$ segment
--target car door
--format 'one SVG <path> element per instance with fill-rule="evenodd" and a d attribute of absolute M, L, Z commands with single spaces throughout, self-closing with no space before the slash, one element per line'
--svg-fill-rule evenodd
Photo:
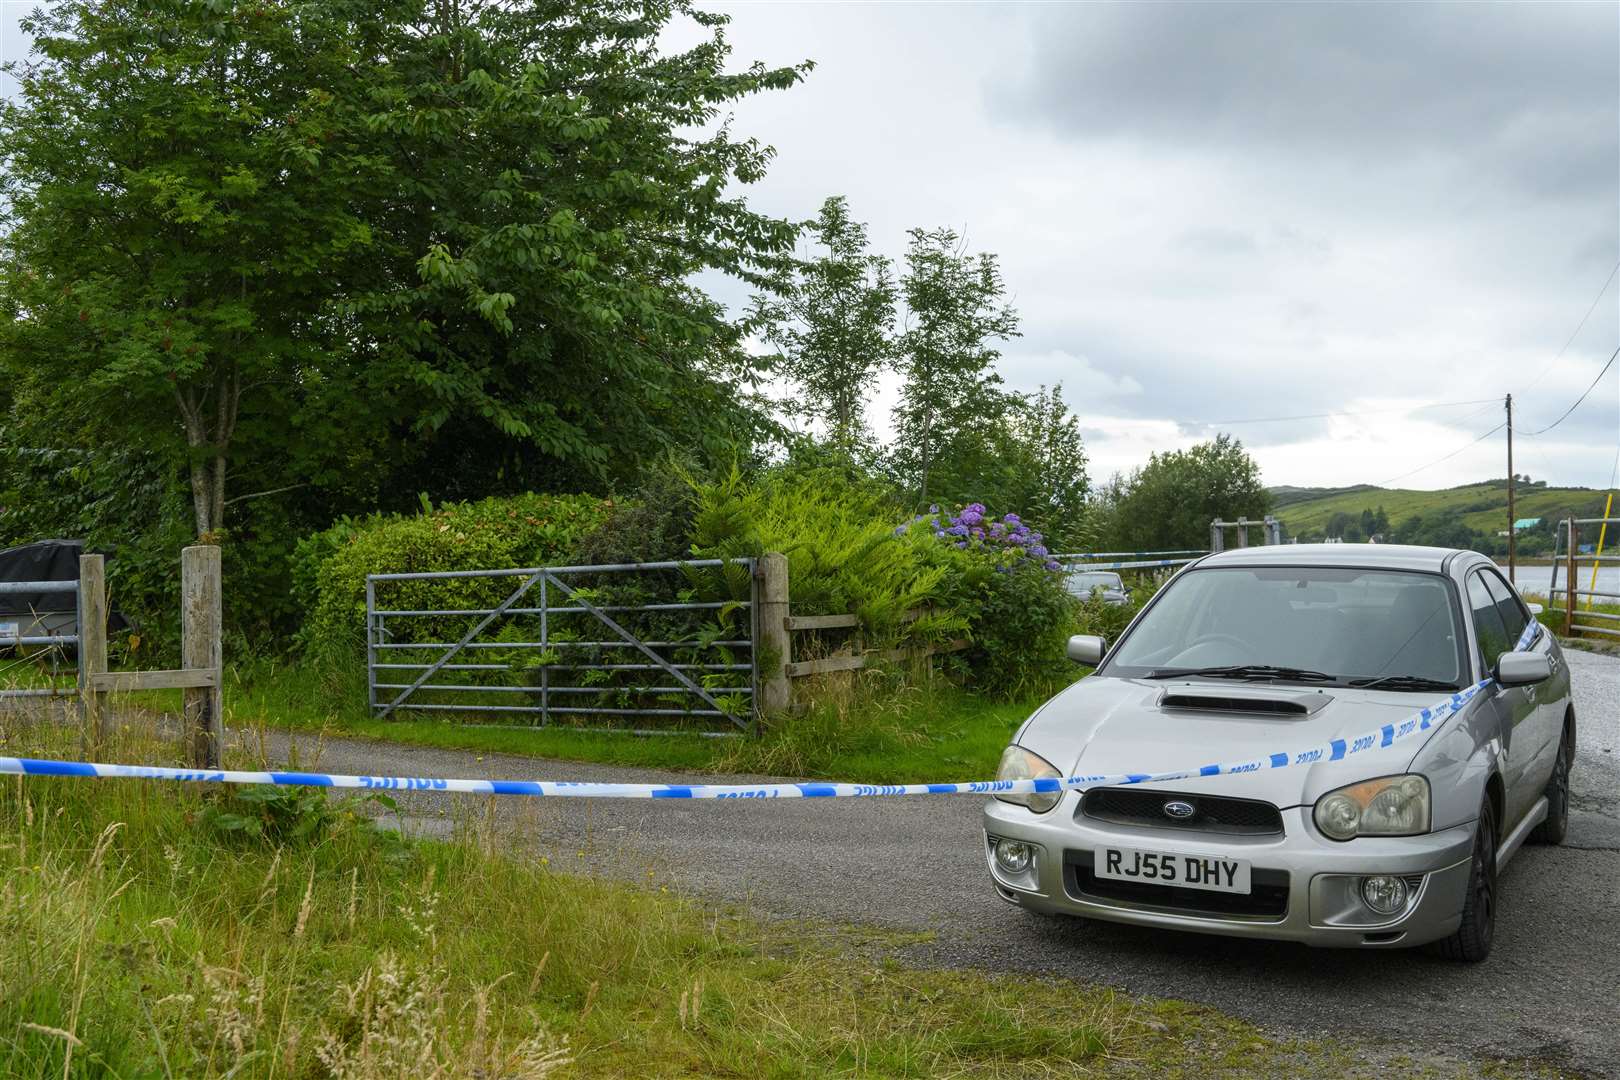
<path fill-rule="evenodd" d="M 1510 687 L 1492 686 L 1491 703 L 1498 715 L 1504 751 L 1504 780 L 1506 789 L 1504 834 L 1519 822 L 1533 800 L 1535 791 L 1529 787 L 1527 775 L 1538 750 L 1534 721 L 1537 704 L 1530 694 L 1532 687 Z M 1488 676 L 1500 654 L 1511 650 L 1515 639 L 1509 636 L 1495 597 L 1490 590 L 1483 571 L 1475 568 L 1467 576 L 1467 593 L 1474 633 L 1476 657 L 1483 676 Z"/>
<path fill-rule="evenodd" d="M 1534 794 L 1539 794 L 1552 773 L 1563 724 L 1563 700 L 1556 690 L 1558 679 L 1523 687 L 1534 708 L 1534 715 L 1525 723 L 1535 748 L 1527 754 L 1525 782 Z M 1483 568 L 1479 571 L 1496 602 L 1510 641 L 1516 643 L 1531 619 L 1529 612 L 1511 586 L 1495 570 Z M 1559 663 L 1552 635 L 1543 632 L 1528 650 L 1549 657 L 1549 667 L 1556 673 Z"/>

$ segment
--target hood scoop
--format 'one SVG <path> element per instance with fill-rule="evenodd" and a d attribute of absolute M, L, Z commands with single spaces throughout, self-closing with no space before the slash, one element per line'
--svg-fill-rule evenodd
<path fill-rule="evenodd" d="M 1303 718 L 1314 714 L 1333 700 L 1331 695 L 1319 692 L 1294 692 L 1246 687 L 1241 690 L 1212 687 L 1208 690 L 1186 687 L 1167 690 L 1159 696 L 1158 704 L 1161 709 L 1269 716 L 1284 718 Z"/>

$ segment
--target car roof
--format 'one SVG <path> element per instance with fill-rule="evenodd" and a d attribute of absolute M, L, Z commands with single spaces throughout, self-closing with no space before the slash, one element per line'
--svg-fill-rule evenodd
<path fill-rule="evenodd" d="M 1449 548 L 1385 544 L 1340 544 L 1286 544 L 1230 549 L 1210 555 L 1198 561 L 1197 566 L 1234 566 L 1239 565 L 1360 567 L 1438 572 L 1444 571 L 1449 560 L 1462 554 L 1472 560 L 1485 558 L 1475 553 Z"/>

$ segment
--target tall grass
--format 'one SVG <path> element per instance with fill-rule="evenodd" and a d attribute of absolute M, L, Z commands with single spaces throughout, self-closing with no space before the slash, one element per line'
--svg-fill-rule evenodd
<path fill-rule="evenodd" d="M 137 782 L 28 777 L 0 783 L 0 1072 L 7 1077 L 119 1076 L 298 1077 L 636 1075 L 818 1076 L 841 1072 L 904 1076 L 1003 1071 L 1024 1075 L 1066 1072 L 1109 1051 L 1127 1015 L 1094 992 L 1058 1008 L 1032 1006 L 1016 981 L 873 966 L 799 930 L 789 933 L 704 910 L 655 880 L 640 889 L 556 873 L 544 861 L 511 857 L 522 845 L 521 823 L 495 831 L 487 800 L 462 800 L 450 842 L 411 840 L 373 826 L 368 815 L 392 812 L 364 801 L 322 804 L 320 828 L 302 843 L 292 833 L 228 831 L 218 823 L 255 810 L 226 791 Z M 77 733 L 42 718 L 4 714 L 0 727 L 6 754 L 74 756 Z M 102 756 L 118 760 L 171 762 L 175 745 L 149 731 L 124 726 Z"/>

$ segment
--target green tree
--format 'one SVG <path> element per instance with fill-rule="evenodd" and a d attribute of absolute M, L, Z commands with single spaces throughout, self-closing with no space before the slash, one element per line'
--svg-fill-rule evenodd
<path fill-rule="evenodd" d="M 1085 452 L 1077 418 L 1067 409 L 1060 385 L 1039 388 L 1034 394 L 1010 394 L 1004 418 L 990 427 L 991 435 L 985 441 L 983 454 L 974 462 L 978 477 L 969 490 L 955 497 L 960 503 L 979 502 L 999 512 L 1015 511 L 1044 534 L 1047 548 L 1057 552 L 1083 550 L 1093 539 L 1093 524 L 1087 502 L 1090 489 Z"/>
<path fill-rule="evenodd" d="M 357 191 L 376 170 L 355 135 L 355 81 L 375 60 L 376 23 L 335 6 L 205 3 L 176 0 L 72 0 L 38 11 L 22 23 L 36 41 L 30 61 L 6 65 L 20 91 L 0 112 L 0 200 L 6 206 L 0 284 L 8 319 L 0 349 L 0 371 L 21 386 L 12 408 L 26 407 L 93 445 L 134 446 L 184 461 L 196 534 L 222 528 L 233 447 L 248 414 L 288 413 L 345 345 L 338 326 L 320 315 L 330 281 L 350 274 L 372 242 L 371 227 L 357 214 Z"/>
<path fill-rule="evenodd" d="M 926 505 L 931 498 L 948 501 L 973 479 L 972 461 L 986 447 L 985 430 L 1005 420 L 1010 402 L 993 367 L 1000 354 L 993 343 L 1018 335 L 1018 314 L 1004 300 L 1006 289 L 994 254 L 968 255 L 965 240 L 949 228 L 912 230 L 901 288 L 907 310 L 907 325 L 899 340 L 900 367 L 904 380 L 894 417 L 898 436 L 892 454 L 893 468 L 918 505 Z"/>
<path fill-rule="evenodd" d="M 325 516 L 444 479 L 487 489 L 603 487 L 672 447 L 727 457 L 773 431 L 756 392 L 761 372 L 719 306 L 690 282 L 706 268 L 767 285 L 793 247 L 795 226 L 751 212 L 736 190 L 762 176 L 770 149 L 733 135 L 720 112 L 739 97 L 796 83 L 805 68 L 726 70 L 725 20 L 678 1 L 455 0 L 281 4 L 242 0 L 69 0 L 29 19 L 34 58 L 13 68 L 21 93 L 0 115 L 0 198 L 6 209 L 0 300 L 11 317 L 0 343 L 0 374 L 30 384 L 15 396 L 84 449 L 129 445 L 172 457 L 187 475 L 197 533 L 224 525 L 232 473 L 262 492 L 309 485 L 332 491 Z M 660 47 L 661 35 L 679 17 L 701 28 L 704 40 L 681 52 Z"/>
<path fill-rule="evenodd" d="M 878 375 L 893 359 L 896 291 L 887 258 L 867 252 L 867 228 L 850 217 L 846 199 L 837 196 L 826 199 L 809 231 L 825 252 L 799 263 L 781 296 L 761 295 L 755 298 L 751 319 L 761 326 L 765 340 L 781 349 L 780 371 L 795 383 L 799 394 L 788 407 L 823 424 L 828 442 L 851 457 L 870 442 L 864 412 Z"/>
<path fill-rule="evenodd" d="M 1148 464 L 1119 481 L 1111 524 L 1111 542 L 1132 550 L 1204 548 L 1209 542 L 1211 520 L 1263 517 L 1271 507 L 1271 495 L 1261 483 L 1259 467 L 1238 440 L 1223 432 L 1214 439 L 1185 450 L 1151 454 Z"/>
<path fill-rule="evenodd" d="M 677 451 L 727 459 L 771 432 L 757 394 L 761 366 L 742 349 L 742 331 L 691 281 L 699 271 L 718 270 L 765 289 L 781 277 L 798 234 L 796 225 L 751 211 L 738 190 L 762 177 L 773 152 L 753 139 L 736 138 L 721 111 L 740 98 L 796 84 L 808 67 L 727 69 L 726 20 L 679 0 L 528 0 L 516 4 L 475 0 L 417 1 L 410 17 L 393 22 L 367 123 L 390 167 L 390 185 L 367 212 L 381 238 L 374 274 L 346 310 L 356 321 L 363 362 L 390 374 L 381 389 L 397 419 L 403 459 L 437 476 L 502 466 L 509 484 L 577 490 L 635 476 L 641 464 Z M 707 34 L 684 52 L 667 49 L 665 33 L 678 17 Z"/>

